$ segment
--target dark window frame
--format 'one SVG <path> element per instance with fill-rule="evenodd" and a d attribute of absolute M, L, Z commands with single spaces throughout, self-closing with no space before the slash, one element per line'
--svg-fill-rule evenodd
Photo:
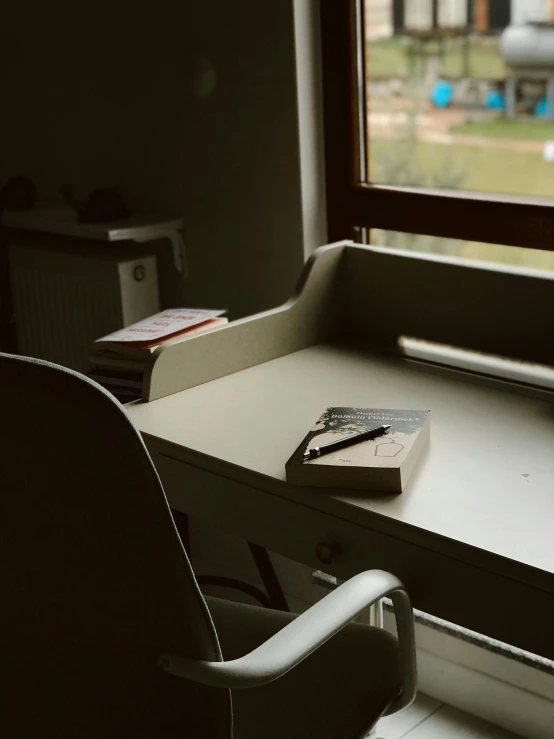
<path fill-rule="evenodd" d="M 463 192 L 366 184 L 364 180 L 359 154 L 363 147 L 366 135 L 365 124 L 360 126 L 359 111 L 364 102 L 359 96 L 358 81 L 359 69 L 365 66 L 358 54 L 357 38 L 362 20 L 363 0 L 320 0 L 323 96 L 328 237 L 330 242 L 346 239 L 359 240 L 359 228 L 376 228 L 442 237 L 554 251 L 554 200 Z"/>

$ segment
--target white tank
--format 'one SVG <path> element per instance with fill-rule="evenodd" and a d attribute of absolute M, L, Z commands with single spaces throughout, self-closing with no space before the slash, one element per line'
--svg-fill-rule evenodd
<path fill-rule="evenodd" d="M 554 27 L 547 27 L 527 24 L 519 26 L 508 26 L 501 35 L 500 50 L 506 63 L 512 67 L 525 68 L 545 68 L 554 67 Z"/>

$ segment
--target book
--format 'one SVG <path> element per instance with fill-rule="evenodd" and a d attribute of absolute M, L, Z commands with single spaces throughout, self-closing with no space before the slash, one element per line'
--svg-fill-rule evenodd
<path fill-rule="evenodd" d="M 89 356 L 89 368 L 96 367 L 112 371 L 132 372 L 143 373 L 146 365 L 145 358 L 139 359 L 127 359 L 116 354 L 111 354 L 93 350 Z"/>
<path fill-rule="evenodd" d="M 217 310 L 186 309 L 182 308 L 163 311 L 144 320 L 96 340 L 93 344 L 89 359 L 88 377 L 97 381 L 123 402 L 140 397 L 145 373 L 156 359 L 156 350 L 222 327 L 228 323 L 228 319 L 220 314 L 225 311 Z"/>
<path fill-rule="evenodd" d="M 391 492 L 399 493 L 403 491 L 430 436 L 430 410 L 381 409 L 346 407 L 330 407 L 325 411 L 300 444 L 286 464 L 286 481 L 293 485 Z M 359 442 L 309 461 L 304 461 L 303 456 L 306 450 L 383 425 L 391 425 L 389 432 L 374 439 Z"/>
<path fill-rule="evenodd" d="M 142 394 L 144 375 L 143 371 L 137 372 L 131 372 L 94 365 L 90 365 L 86 373 L 87 377 L 95 381 L 107 390 L 118 399 L 122 403 L 140 399 Z"/>
<path fill-rule="evenodd" d="M 109 385 L 114 387 L 127 388 L 138 391 L 139 395 L 142 389 L 143 379 L 142 373 L 125 373 L 117 371 L 113 372 L 107 371 L 103 368 L 92 366 L 88 371 L 87 376 L 105 387 Z"/>
<path fill-rule="evenodd" d="M 158 346 L 201 332 L 210 331 L 227 323 L 228 319 L 220 315 L 225 311 L 191 309 L 168 309 L 132 325 L 96 340 L 93 344 L 92 354 L 96 355 L 101 354 L 142 360 L 149 357 Z"/>
<path fill-rule="evenodd" d="M 128 369 L 135 369 L 148 362 L 158 347 L 167 346 L 204 333 L 210 332 L 227 324 L 229 320 L 225 316 L 211 319 L 154 341 L 146 342 L 139 341 L 135 342 L 115 342 L 98 340 L 94 342 L 90 356 L 90 362 L 111 360 L 112 366 L 116 365 Z"/>

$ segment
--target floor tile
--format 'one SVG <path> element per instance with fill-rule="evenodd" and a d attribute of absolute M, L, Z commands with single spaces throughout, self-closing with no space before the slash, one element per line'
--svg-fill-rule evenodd
<path fill-rule="evenodd" d="M 384 718 L 379 721 L 373 732 L 369 735 L 369 739 L 400 739 L 406 735 L 406 733 L 415 727 L 440 708 L 442 704 L 438 701 L 423 694 L 418 694 L 413 704 L 407 708 L 400 712 Z"/>
<path fill-rule="evenodd" d="M 444 705 L 414 728 L 404 735 L 402 739 L 523 739 L 518 735 L 514 734 L 461 711 L 450 706 Z"/>

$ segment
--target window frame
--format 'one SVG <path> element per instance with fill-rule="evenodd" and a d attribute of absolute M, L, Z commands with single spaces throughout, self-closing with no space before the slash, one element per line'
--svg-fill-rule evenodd
<path fill-rule="evenodd" d="M 328 236 L 330 242 L 347 238 L 359 241 L 361 228 L 375 228 L 550 251 L 554 251 L 554 200 L 424 188 L 377 185 L 364 182 L 366 126 L 364 86 L 358 86 L 358 78 L 365 68 L 365 44 L 358 43 L 363 23 L 363 0 L 320 0 L 325 165 Z M 360 109 L 364 110 L 363 123 L 360 119 Z"/>

